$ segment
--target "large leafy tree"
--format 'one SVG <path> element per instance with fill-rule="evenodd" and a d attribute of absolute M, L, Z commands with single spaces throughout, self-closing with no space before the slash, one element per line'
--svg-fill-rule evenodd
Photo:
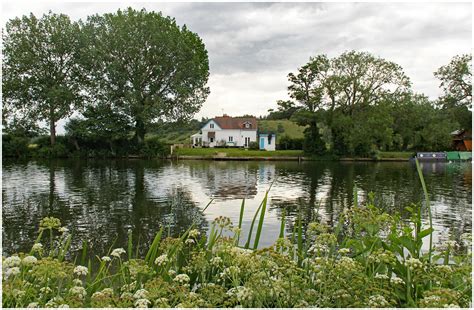
<path fill-rule="evenodd" d="M 90 88 L 89 93 L 94 95 L 96 102 L 109 105 L 118 113 L 128 115 L 132 121 L 137 142 L 142 143 L 149 126 L 155 122 L 164 119 L 172 121 L 189 119 L 198 111 L 210 92 L 206 85 L 209 74 L 208 56 L 204 44 L 198 35 L 188 30 L 186 26 L 179 27 L 173 18 L 162 17 L 161 13 L 134 10 L 130 8 L 124 11 L 120 10 L 113 14 L 89 16 L 83 28 L 84 39 L 88 47 L 83 64 L 91 73 L 88 80 Z"/>
<path fill-rule="evenodd" d="M 295 99 L 302 106 L 302 110 L 294 115 L 294 119 L 306 120 L 309 125 L 307 140 L 307 144 L 320 144 L 319 128 L 324 126 L 317 126 L 318 112 L 322 109 L 327 110 L 324 119 L 320 119 L 319 123 L 323 122 L 332 130 L 333 144 L 340 153 L 355 152 L 359 149 L 366 153 L 371 144 L 378 142 L 385 148 L 392 143 L 384 137 L 392 133 L 388 130 L 383 131 L 383 138 L 374 136 L 371 143 L 367 143 L 362 147 L 356 147 L 355 144 L 362 145 L 359 141 L 367 136 L 355 122 L 351 121 L 344 124 L 333 124 L 339 122 L 347 117 L 364 118 L 363 113 L 369 111 L 374 114 L 371 119 L 375 123 L 379 120 L 376 116 L 378 109 L 368 109 L 391 96 L 398 96 L 408 91 L 410 87 L 410 82 L 400 66 L 394 63 L 365 52 L 350 51 L 331 59 L 324 55 L 313 56 L 308 63 L 299 69 L 297 74 L 289 73 L 289 80 L 291 84 L 288 89 L 291 97 Z M 350 136 L 358 134 L 358 138 Z M 318 152 L 318 147 L 312 149 Z"/>
<path fill-rule="evenodd" d="M 77 64 L 80 50 L 80 42 L 78 35 L 80 30 L 78 24 L 70 21 L 69 17 L 63 14 L 54 14 L 50 12 L 38 18 L 32 14 L 8 21 L 3 36 L 3 98 L 4 126 L 10 117 L 14 119 L 20 118 L 32 122 L 43 121 L 49 124 L 51 139 L 51 145 L 55 145 L 56 127 L 57 121 L 71 115 L 75 108 L 81 105 L 83 101 L 81 90 L 82 82 L 80 68 Z"/>
<path fill-rule="evenodd" d="M 444 92 L 444 98 L 450 98 L 455 100 L 456 104 L 466 106 L 472 109 L 472 57 L 469 53 L 464 55 L 456 56 L 446 65 L 439 68 L 434 74 L 441 82 L 440 86 Z"/>
<path fill-rule="evenodd" d="M 438 104 L 446 114 L 449 114 L 452 119 L 457 121 L 462 128 L 471 128 L 472 124 L 472 56 L 469 54 L 459 56 L 455 56 L 450 63 L 439 68 L 434 74 L 441 81 L 440 86 L 443 91 L 443 95 L 438 99 Z"/>

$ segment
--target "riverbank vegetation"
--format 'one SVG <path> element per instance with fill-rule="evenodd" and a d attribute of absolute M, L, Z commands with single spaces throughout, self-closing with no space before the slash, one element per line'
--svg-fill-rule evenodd
<path fill-rule="evenodd" d="M 289 236 L 282 235 L 271 248 L 253 249 L 258 242 L 251 242 L 249 248 L 237 246 L 241 231 L 226 218 L 216 218 L 209 236 L 204 236 L 197 230 L 191 228 L 178 238 L 167 237 L 161 229 L 145 257 L 137 257 L 135 248 L 118 248 L 106 253 L 97 253 L 97 262 L 64 259 L 72 237 L 56 218 L 42 219 L 40 232 L 45 238 L 39 237 L 32 246 L 31 252 L 10 256 L 3 259 L 3 307 L 276 307 L 469 307 L 471 300 L 471 257 L 469 236 L 463 236 L 465 244 L 457 244 L 454 240 L 438 246 L 430 253 L 421 250 L 432 230 L 420 225 L 420 207 L 413 206 L 408 209 L 413 214 L 411 223 L 403 225 L 397 217 L 384 214 L 370 203 L 366 206 L 354 207 L 343 215 L 335 228 L 330 228 L 323 222 L 310 223 L 303 234 L 301 225 L 296 224 L 294 233 Z"/>
<path fill-rule="evenodd" d="M 289 84 L 288 91 L 292 100 L 281 100 L 277 102 L 278 109 L 269 111 L 267 119 L 278 120 L 291 120 L 305 127 L 303 147 L 306 153 L 319 154 L 333 153 L 337 155 L 371 157 L 377 152 L 386 151 L 443 151 L 452 149 L 451 132 L 458 129 L 470 129 L 472 118 L 470 110 L 472 106 L 471 55 L 455 56 L 449 64 L 438 69 L 434 74 L 441 82 L 442 96 L 436 100 L 431 100 L 423 94 L 414 93 L 411 89 L 411 83 L 400 65 L 365 52 L 350 51 L 333 58 L 322 55 L 311 57 L 310 61 L 295 72 L 288 75 Z"/>
<path fill-rule="evenodd" d="M 471 307 L 472 269 L 471 234 L 463 234 L 460 239 L 433 244 L 433 226 L 423 223 L 422 214 L 431 214 L 425 186 L 421 181 L 426 197 L 425 204 L 408 206 L 405 211 L 410 215 L 408 221 L 402 221 L 398 214 L 388 215 L 375 206 L 372 194 L 364 205 L 359 205 L 356 198 L 352 207 L 344 211 L 336 224 L 330 226 L 319 216 L 315 222 L 304 224 L 300 215 L 290 224 L 291 231 L 287 232 L 285 214 L 281 215 L 281 228 L 275 245 L 265 248 L 259 247 L 267 205 L 268 191 L 254 216 L 248 235 L 242 235 L 242 220 L 246 201 L 242 202 L 238 223 L 232 223 L 228 217 L 219 217 L 214 220 L 207 235 L 192 226 L 178 237 L 169 236 L 163 227 L 159 230 L 145 255 L 139 257 L 139 245 L 133 246 L 133 236 L 129 234 L 128 247 L 111 249 L 106 253 L 95 253 L 94 261 L 87 259 L 87 242 L 77 257 L 68 252 L 73 237 L 57 218 L 48 217 L 41 221 L 38 236 L 28 253 L 19 253 L 3 257 L 3 307 L 376 307 Z"/>

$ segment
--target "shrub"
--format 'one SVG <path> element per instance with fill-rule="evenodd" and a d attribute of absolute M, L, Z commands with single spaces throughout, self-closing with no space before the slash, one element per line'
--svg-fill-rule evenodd
<path fill-rule="evenodd" d="M 163 143 L 160 141 L 159 137 L 155 136 L 156 137 L 152 137 L 146 138 L 142 147 L 140 150 L 140 155 L 150 158 L 157 157 L 162 157 L 166 156 L 169 152 L 169 148 Z"/>
<path fill-rule="evenodd" d="M 258 142 L 250 142 L 248 148 L 251 150 L 259 150 L 259 146 Z"/>
<path fill-rule="evenodd" d="M 29 142 L 29 139 L 25 137 L 18 137 L 10 135 L 2 135 L 2 157 L 25 157 L 29 155 L 29 150 L 28 146 Z"/>
<path fill-rule="evenodd" d="M 277 149 L 280 150 L 301 150 L 303 147 L 304 138 L 292 138 L 286 135 L 284 135 L 279 139 L 279 143 L 277 145 Z"/>

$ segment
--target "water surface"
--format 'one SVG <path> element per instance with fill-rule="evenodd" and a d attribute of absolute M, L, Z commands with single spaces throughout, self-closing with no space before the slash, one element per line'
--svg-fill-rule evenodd
<path fill-rule="evenodd" d="M 286 233 L 290 235 L 298 211 L 303 214 L 304 223 L 308 223 L 318 216 L 326 223 L 334 225 L 340 212 L 353 205 L 355 183 L 360 204 L 366 200 L 369 192 L 374 192 L 377 206 L 391 213 L 402 212 L 408 204 L 422 202 L 423 194 L 414 164 L 407 162 L 356 163 L 334 162 L 263 162 L 193 161 L 125 160 L 67 160 L 46 161 L 3 161 L 2 191 L 3 215 L 3 254 L 29 250 L 37 234 L 39 222 L 45 216 L 56 216 L 74 235 L 73 249 L 80 249 L 82 240 L 87 240 L 89 245 L 97 255 L 105 254 L 110 246 L 126 247 L 127 231 L 132 230 L 134 243 L 145 249 L 161 226 L 175 236 L 189 227 L 194 222 L 203 233 L 208 230 L 214 218 L 220 215 L 229 217 L 237 224 L 242 200 L 246 198 L 243 232 L 245 237 L 255 211 L 272 183 L 261 246 L 271 245 L 278 236 L 282 211 L 286 212 Z M 449 235 L 457 237 L 462 233 L 471 231 L 471 198 L 472 168 L 470 163 L 423 163 L 422 167 L 430 195 L 437 240 Z M 204 208 L 212 198 L 212 204 L 203 212 Z"/>

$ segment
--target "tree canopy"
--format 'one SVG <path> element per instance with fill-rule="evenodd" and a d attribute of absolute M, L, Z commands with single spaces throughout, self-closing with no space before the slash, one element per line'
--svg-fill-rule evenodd
<path fill-rule="evenodd" d="M 55 144 L 55 127 L 57 121 L 71 115 L 75 109 L 81 106 L 83 102 L 82 89 L 82 76 L 80 68 L 77 64 L 80 47 L 78 36 L 80 29 L 78 24 L 70 21 L 69 16 L 62 14 L 54 14 L 50 12 L 37 19 L 33 14 L 8 21 L 3 36 L 3 99 L 4 125 L 10 120 L 19 118 L 30 122 L 45 121 L 50 125 L 51 144 Z"/>
<path fill-rule="evenodd" d="M 173 18 L 163 17 L 160 13 L 134 10 L 130 8 L 124 11 L 120 10 L 113 14 L 95 15 L 89 17 L 83 25 L 83 39 L 88 47 L 84 52 L 88 57 L 84 59 L 83 64 L 88 70 L 88 87 L 96 102 L 109 105 L 132 119 L 135 130 L 135 137 L 139 143 L 143 141 L 148 126 L 159 119 L 176 120 L 189 119 L 199 110 L 210 91 L 206 85 L 209 74 L 208 56 L 204 44 L 198 35 L 188 30 L 186 26 L 179 27 Z"/>

